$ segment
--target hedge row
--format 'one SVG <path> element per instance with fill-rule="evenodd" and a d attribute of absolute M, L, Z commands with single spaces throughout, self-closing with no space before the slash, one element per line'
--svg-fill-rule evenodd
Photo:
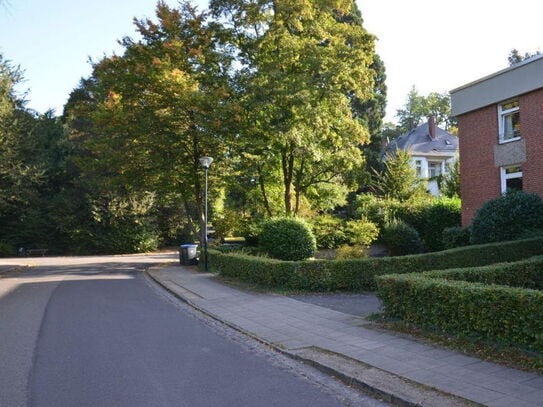
<path fill-rule="evenodd" d="M 520 262 L 460 270 L 435 271 L 423 273 L 399 274 L 377 277 L 378 295 L 383 302 L 387 316 L 404 320 L 426 328 L 435 329 L 459 335 L 526 347 L 543 352 L 543 274 L 543 256 Z M 498 282 L 511 285 L 497 285 Z M 522 288 L 525 286 L 539 289 Z"/>
<path fill-rule="evenodd" d="M 469 267 L 465 268 L 436 271 L 431 271 L 422 273 L 423 277 L 436 278 L 442 278 L 448 280 L 457 280 L 487 284 L 503 285 L 511 287 L 527 288 L 537 290 L 543 290 L 543 256 L 536 256 L 529 259 L 511 263 L 502 263 L 493 265 L 478 267 Z"/>
<path fill-rule="evenodd" d="M 212 270 L 236 279 L 269 287 L 277 287 L 300 290 L 321 291 L 371 291 L 376 289 L 375 276 L 395 273 L 400 274 L 422 271 L 481 266 L 502 262 L 516 261 L 537 255 L 543 254 L 543 237 L 539 238 L 474 246 L 462 247 L 440 252 L 398 257 L 339 260 L 315 260 L 295 262 L 282 261 L 234 253 L 225 254 L 214 250 L 209 250 L 209 263 Z"/>

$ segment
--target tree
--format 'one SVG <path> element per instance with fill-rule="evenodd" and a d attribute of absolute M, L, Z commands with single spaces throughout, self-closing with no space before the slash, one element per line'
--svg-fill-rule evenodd
<path fill-rule="evenodd" d="M 529 53 L 531 52 L 526 52 L 523 54 L 519 52 L 516 48 L 513 48 L 510 52 L 507 59 L 508 59 L 509 66 L 512 66 L 517 64 L 525 60 L 541 54 L 539 50 L 535 52 Z"/>
<path fill-rule="evenodd" d="M 457 159 L 454 164 L 450 171 L 447 175 L 442 178 L 439 188 L 442 194 L 447 197 L 451 198 L 456 197 L 460 197 L 460 171 L 459 160 Z"/>
<path fill-rule="evenodd" d="M 385 156 L 384 164 L 385 168 L 382 173 L 375 171 L 374 189 L 376 193 L 385 197 L 395 199 L 404 202 L 418 195 L 425 194 L 425 188 L 421 181 L 418 177 L 415 170 L 411 165 L 411 157 L 408 152 L 398 149 L 394 155 L 389 154 Z"/>
<path fill-rule="evenodd" d="M 243 162 L 248 172 L 254 173 L 266 203 L 269 190 L 275 187 L 276 174 L 280 176 L 284 214 L 299 213 L 304 196 L 308 197 L 312 190 L 319 190 L 322 186 L 347 184 L 344 174 L 363 163 L 359 146 L 367 142 L 369 136 L 367 126 L 353 114 L 351 103 L 356 97 L 363 102 L 372 98 L 375 76 L 371 68 L 375 60 L 373 36 L 367 33 L 360 24 L 355 24 L 352 15 L 353 1 L 300 2 L 291 0 L 252 1 L 248 0 L 215 0 L 209 5 L 215 16 L 225 21 L 225 28 L 242 65 L 238 72 L 237 83 L 243 94 L 242 100 L 245 122 L 240 131 L 245 151 L 251 158 Z"/>
<path fill-rule="evenodd" d="M 13 66 L 0 55 L 0 239 L 12 246 L 36 246 L 45 245 L 54 252 L 56 248 L 62 245 L 58 225 L 50 221 L 55 211 L 53 203 L 58 192 L 66 187 L 66 158 L 69 154 L 70 148 L 61 123 L 50 110 L 41 116 L 26 108 L 24 98 L 15 92 L 15 85 L 24 79 L 20 68 Z"/>
<path fill-rule="evenodd" d="M 450 97 L 448 93 L 442 93 L 432 92 L 426 96 L 421 96 L 418 92 L 414 85 L 409 92 L 407 98 L 406 103 L 403 108 L 397 110 L 397 115 L 402 133 L 407 132 L 418 126 L 424 119 L 430 116 L 434 116 L 437 125 L 445 128 L 445 130 L 449 130 L 456 125 L 456 119 L 452 117 L 451 110 Z"/>
<path fill-rule="evenodd" d="M 208 155 L 215 157 L 214 168 L 220 168 L 226 153 L 226 138 L 230 130 L 228 123 L 231 117 L 230 105 L 229 66 L 231 61 L 228 54 L 219 51 L 219 40 L 211 24 L 207 24 L 207 13 L 199 12 L 186 1 L 177 9 L 171 8 L 159 1 L 156 12 L 158 21 L 134 20 L 141 38 L 138 42 L 126 36 L 121 43 L 125 49 L 123 56 L 107 57 L 94 64 L 92 76 L 73 94 L 76 99 L 68 113 L 79 124 L 85 153 L 78 162 L 84 176 L 94 179 L 97 194 L 107 191 L 117 191 L 121 200 L 152 192 L 161 205 L 178 198 L 183 205 L 188 218 L 197 217 L 203 232 L 203 203 L 202 170 L 198 160 L 201 156 Z"/>

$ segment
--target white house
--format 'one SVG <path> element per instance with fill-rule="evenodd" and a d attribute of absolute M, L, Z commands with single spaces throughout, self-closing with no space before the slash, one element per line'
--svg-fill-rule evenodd
<path fill-rule="evenodd" d="M 439 189 L 437 180 L 440 175 L 447 175 L 458 158 L 458 138 L 454 135 L 436 126 L 434 118 L 430 117 L 427 122 L 398 137 L 389 144 L 385 149 L 385 154 L 393 154 L 397 149 L 408 151 L 412 158 L 412 165 L 420 178 L 427 181 L 428 185 L 428 191 L 435 196 L 439 195 Z"/>

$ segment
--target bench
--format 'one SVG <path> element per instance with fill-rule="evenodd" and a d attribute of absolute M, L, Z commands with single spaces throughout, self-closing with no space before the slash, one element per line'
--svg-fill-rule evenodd
<path fill-rule="evenodd" d="M 26 249 L 25 251 L 25 255 L 28 256 L 36 255 L 40 255 L 43 257 L 47 253 L 48 249 L 38 248 L 36 249 Z"/>

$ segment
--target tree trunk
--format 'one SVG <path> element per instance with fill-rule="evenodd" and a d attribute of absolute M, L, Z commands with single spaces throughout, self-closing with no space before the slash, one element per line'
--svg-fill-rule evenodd
<path fill-rule="evenodd" d="M 259 184 L 263 199 L 265 210 L 269 217 L 273 217 L 273 214 L 270 207 L 265 187 L 265 183 L 264 178 L 262 172 L 262 168 L 260 164 L 258 164 L 257 167 L 258 174 L 259 180 Z"/>
<path fill-rule="evenodd" d="M 288 148 L 283 149 L 281 160 L 282 160 L 283 179 L 284 185 L 284 194 L 285 214 L 289 216 L 292 212 L 292 185 L 293 175 L 294 155 L 292 149 L 292 142 Z"/>

